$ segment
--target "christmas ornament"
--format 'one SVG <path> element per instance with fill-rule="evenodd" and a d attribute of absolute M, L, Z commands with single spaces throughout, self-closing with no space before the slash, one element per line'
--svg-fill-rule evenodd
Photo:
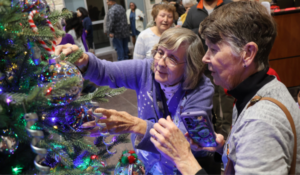
<path fill-rule="evenodd" d="M 38 29 L 33 20 L 33 17 L 34 15 L 40 13 L 36 10 L 34 10 L 30 12 L 28 16 L 28 21 L 30 26 L 35 33 L 38 33 Z M 50 55 L 53 55 L 55 51 L 56 42 L 54 38 L 52 41 L 52 46 L 50 49 L 47 45 L 43 40 L 39 39 L 39 42 L 45 50 L 49 52 Z M 49 26 L 51 31 L 52 31 L 53 35 L 55 35 L 55 30 L 51 22 L 47 19 L 46 21 L 48 25 Z"/>
<path fill-rule="evenodd" d="M 90 159 L 94 160 L 99 158 L 99 156 L 97 155 L 92 155 L 91 154 Z"/>
<path fill-rule="evenodd" d="M 37 169 L 41 172 L 47 174 L 50 172 L 50 167 L 44 165 L 43 163 L 46 159 L 47 153 L 47 149 L 38 147 L 40 140 L 44 138 L 44 134 L 43 131 L 39 130 L 32 130 L 31 127 L 38 121 L 38 117 L 37 114 L 33 113 L 28 113 L 24 115 L 25 120 L 27 121 L 26 128 L 27 132 L 33 137 L 31 144 L 32 151 L 37 154 L 38 154 L 35 159 L 34 163 L 36 168 Z"/>
<path fill-rule="evenodd" d="M 54 58 L 49 59 L 49 64 L 43 68 L 41 75 L 39 77 L 39 84 L 41 87 L 46 86 L 47 88 L 45 94 L 46 98 L 48 99 L 50 104 L 55 106 L 64 105 L 68 104 L 77 99 L 80 95 L 81 91 L 83 87 L 83 78 L 80 71 L 79 71 L 77 67 L 72 64 L 68 62 L 62 61 L 59 62 L 55 59 L 58 57 L 54 57 Z M 74 77 L 78 78 L 78 81 L 69 89 L 63 88 L 65 87 L 59 87 L 62 89 L 57 92 L 53 92 L 56 90 L 58 83 L 63 82 L 63 80 L 66 80 Z"/>
<path fill-rule="evenodd" d="M 84 105 L 79 106 L 81 107 L 68 106 L 64 106 L 60 107 L 55 110 L 48 112 L 43 113 L 42 116 L 42 120 L 45 125 L 49 125 L 55 129 L 57 129 L 63 132 L 68 132 L 71 130 L 75 132 L 80 131 L 82 131 L 81 130 L 80 126 L 84 123 L 95 120 L 94 119 L 94 118 L 88 114 L 88 107 Z"/>
<path fill-rule="evenodd" d="M 117 165 L 114 171 L 114 175 L 132 175 L 141 174 L 145 174 L 144 167 L 143 163 L 139 160 L 138 160 L 137 156 L 133 150 L 128 151 L 124 150 L 126 151 L 123 151 L 122 156 L 121 156 Z"/>
<path fill-rule="evenodd" d="M 38 9 L 41 14 L 45 14 L 50 12 L 50 7 L 52 12 L 53 11 L 55 10 L 55 5 L 53 0 L 51 0 L 52 4 L 49 4 L 48 4 L 46 0 L 21 0 L 19 1 L 23 1 L 23 4 L 25 4 L 20 6 L 22 7 L 24 6 L 23 12 L 29 12 L 33 9 Z M 51 5 L 51 7 L 49 6 Z M 49 0 L 48 1 L 49 3 Z"/>
<path fill-rule="evenodd" d="M 19 140 L 17 134 L 16 134 L 10 129 L 5 129 L 7 130 L 3 130 L 1 135 L 0 138 L 0 152 L 7 154 L 14 154 L 14 153 L 17 149 L 19 144 Z"/>
<path fill-rule="evenodd" d="M 66 116 L 67 123 L 74 129 L 72 130 L 78 130 L 81 125 L 87 122 L 95 120 L 94 119 L 94 118 L 88 114 L 88 110 L 89 110 L 87 106 L 83 105 L 79 107 L 81 108 L 75 108 L 67 115 Z"/>

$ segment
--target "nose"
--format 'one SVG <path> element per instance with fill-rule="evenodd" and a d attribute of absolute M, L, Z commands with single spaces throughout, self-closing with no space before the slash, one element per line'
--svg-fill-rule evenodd
<path fill-rule="evenodd" d="M 210 63 L 210 58 L 208 52 L 208 50 L 203 57 L 202 59 L 203 63 L 207 64 Z"/>
<path fill-rule="evenodd" d="M 159 58 L 158 65 L 162 67 L 166 67 L 165 58 L 167 57 L 164 55 L 160 60 Z"/>
<path fill-rule="evenodd" d="M 166 16 L 164 16 L 163 21 L 167 21 L 168 19 L 168 17 Z"/>

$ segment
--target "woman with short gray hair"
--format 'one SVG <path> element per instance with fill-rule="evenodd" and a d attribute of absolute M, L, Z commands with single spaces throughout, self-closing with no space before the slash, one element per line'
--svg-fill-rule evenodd
<path fill-rule="evenodd" d="M 99 59 L 91 53 L 84 53 L 82 58 L 75 63 L 84 73 L 84 78 L 94 82 L 98 85 L 108 85 L 112 88 L 124 87 L 132 89 L 136 91 L 138 100 L 138 117 L 133 116 L 125 112 L 120 112 L 113 110 L 109 110 L 98 108 L 93 113 L 102 113 L 106 119 L 99 119 L 100 125 L 106 125 L 105 130 L 108 130 L 111 134 L 132 133 L 131 137 L 132 143 L 140 160 L 144 162 L 146 174 L 173 174 L 176 170 L 171 162 L 161 156 L 150 140 L 150 135 L 149 131 L 158 120 L 170 116 L 183 134 L 187 131 L 179 118 L 182 112 L 205 111 L 210 117 L 212 108 L 212 99 L 214 91 L 213 85 L 208 78 L 203 75 L 203 64 L 201 60 L 204 53 L 202 42 L 196 34 L 190 30 L 182 28 L 173 28 L 165 31 L 162 35 L 158 43 L 152 52 L 154 59 L 134 60 L 129 60 L 118 62 L 111 62 Z M 79 48 L 71 44 L 55 49 L 58 55 L 62 50 L 67 54 Z M 203 157 L 207 156 L 207 152 L 197 152 L 197 157 Z M 91 122 L 84 125 L 86 127 L 94 127 L 96 122 Z M 95 134 L 99 132 L 99 129 L 95 129 Z"/>
<path fill-rule="evenodd" d="M 151 140 L 161 154 L 165 155 L 166 159 L 170 160 L 175 163 L 182 174 L 206 174 L 202 168 L 193 157 L 191 150 L 205 150 L 221 154 L 226 174 L 300 174 L 300 112 L 294 100 L 285 86 L 274 77 L 267 75 L 269 64 L 268 58 L 277 34 L 276 24 L 272 16 L 268 14 L 266 8 L 259 3 L 248 1 L 249 2 L 240 1 L 227 4 L 212 12 L 200 25 L 199 33 L 205 39 L 208 49 L 202 60 L 208 65 L 208 69 L 212 72 L 212 76 L 215 83 L 229 90 L 228 93 L 237 99 L 233 112 L 232 127 L 231 132 L 226 141 L 222 135 L 216 134 L 217 147 L 201 147 L 187 135 L 190 145 L 182 133 L 181 134 L 171 120 L 161 119 L 150 132 L 152 136 Z"/>

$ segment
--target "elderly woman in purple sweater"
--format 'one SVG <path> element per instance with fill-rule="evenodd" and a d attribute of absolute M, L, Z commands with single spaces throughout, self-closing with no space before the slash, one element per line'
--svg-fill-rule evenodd
<path fill-rule="evenodd" d="M 158 44 L 153 47 L 153 55 L 154 59 L 134 60 L 127 60 L 119 62 L 111 62 L 99 59 L 91 53 L 84 53 L 82 57 L 75 63 L 82 72 L 85 78 L 99 85 L 108 85 L 112 88 L 126 87 L 136 91 L 138 99 L 138 117 L 133 116 L 125 112 L 120 112 L 113 110 L 109 110 L 98 108 L 93 113 L 102 113 L 105 118 L 98 121 L 106 124 L 106 129 L 111 133 L 117 134 L 122 133 L 132 133 L 131 137 L 133 146 L 137 152 L 138 156 L 145 164 L 146 174 L 173 174 L 176 170 L 173 163 L 162 156 L 160 154 L 150 140 L 151 135 L 149 131 L 158 120 L 170 116 L 181 132 L 186 134 L 186 129 L 179 118 L 182 112 L 201 111 L 206 111 L 210 116 L 212 107 L 212 99 L 214 91 L 213 85 L 208 78 L 203 75 L 204 67 L 201 58 L 203 57 L 204 51 L 200 38 L 190 30 L 182 28 L 172 28 L 164 32 L 161 37 Z M 56 50 L 56 54 L 64 53 L 68 54 L 78 49 L 76 45 L 59 46 Z M 207 152 L 198 152 L 194 155 L 205 157 Z M 85 126 L 91 127 L 95 127 L 95 122 L 85 123 Z"/>

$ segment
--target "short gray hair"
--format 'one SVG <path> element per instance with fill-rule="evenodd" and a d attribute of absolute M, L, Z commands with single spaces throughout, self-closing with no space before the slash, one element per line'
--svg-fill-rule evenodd
<path fill-rule="evenodd" d="M 202 63 L 202 58 L 205 54 L 202 42 L 198 35 L 197 35 L 192 31 L 188 29 L 184 28 L 171 28 L 167 30 L 162 34 L 158 44 L 157 44 L 153 47 L 152 52 L 153 57 L 155 56 L 157 48 L 161 46 L 169 50 L 176 50 L 183 44 L 187 45 L 187 47 L 185 55 L 186 62 L 185 66 L 185 70 L 183 78 L 183 89 L 187 90 L 196 88 L 203 74 L 204 70 L 205 67 L 203 61 Z M 152 70 L 154 70 L 154 63 L 152 66 Z"/>
<path fill-rule="evenodd" d="M 220 42 L 224 42 L 228 43 L 231 47 L 235 55 L 239 57 L 244 47 L 247 43 L 252 42 L 256 43 L 258 47 L 257 53 L 254 59 L 255 64 L 258 71 L 269 67 L 269 62 L 268 58 L 276 37 L 277 35 L 276 23 L 275 22 L 271 15 L 269 15 L 265 7 L 259 3 L 250 1 L 241 1 L 237 2 L 233 2 L 225 5 L 212 12 L 209 16 L 202 21 L 200 25 L 199 32 L 202 38 L 207 39 L 215 44 Z"/>

